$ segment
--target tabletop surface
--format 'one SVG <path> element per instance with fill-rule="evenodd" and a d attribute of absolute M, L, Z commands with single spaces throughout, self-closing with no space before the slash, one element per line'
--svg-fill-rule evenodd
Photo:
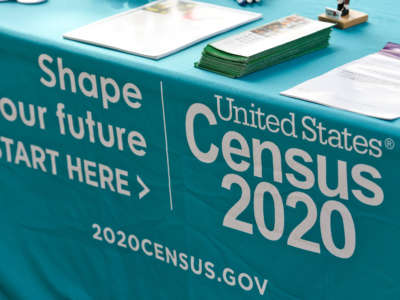
<path fill-rule="evenodd" d="M 63 39 L 63 34 L 78 27 L 146 3 L 142 0 L 50 0 L 40 5 L 23 5 L 16 2 L 0 2 L 0 99 L 11 98 L 1 102 L 39 105 L 48 110 L 45 128 L 33 127 L 9 118 L 0 119 L 0 299 L 221 299 L 329 300 L 344 299 L 400 299 L 400 242 L 397 235 L 400 231 L 398 180 L 400 121 L 385 121 L 278 95 L 282 91 L 343 64 L 380 50 L 388 42 L 399 42 L 398 26 L 400 13 L 398 0 L 351 0 L 351 7 L 369 14 L 369 23 L 343 31 L 334 28 L 328 48 L 238 79 L 231 79 L 193 67 L 206 43 L 294 13 L 316 19 L 326 6 L 334 7 L 337 0 L 263 0 L 261 4 L 242 8 L 263 13 L 263 19 L 200 43 L 158 61 Z M 39 82 L 37 58 L 42 53 L 64 58 L 67 65 L 77 72 L 87 72 L 139 84 L 145 100 L 139 109 L 130 109 L 122 101 L 108 110 L 85 95 L 43 85 Z M 198 260 L 214 262 L 217 275 L 232 268 L 239 279 L 242 273 L 269 280 L 266 297 L 261 299 L 255 281 L 251 292 L 206 277 L 162 261 L 130 246 L 125 247 L 95 237 L 100 225 L 104 232 L 123 232 L 129 239 L 135 234 L 143 243 L 159 243 Z M 235 98 L 240 108 L 255 104 L 264 112 L 281 121 L 281 133 L 228 122 L 218 116 L 214 94 Z M 25 151 L 18 150 L 15 160 L 8 159 L 7 136 L 21 149 L 49 148 L 59 154 L 57 175 L 51 173 L 49 155 L 47 159 L 48 172 L 28 167 Z M 320 139 L 304 138 L 300 121 L 298 136 L 283 133 L 284 123 L 290 125 L 289 112 L 298 119 L 311 116 L 332 130 L 330 145 Z M 89 181 L 93 164 L 127 174 L 131 190 L 130 197 L 110 187 Z M 90 116 L 97 121 L 96 140 L 91 140 L 89 130 L 80 138 L 72 134 L 71 125 L 64 136 L 60 122 L 66 114 L 74 122 Z M 100 130 L 107 125 L 126 131 L 121 143 L 100 141 Z M 244 230 L 224 225 L 226 215 L 247 200 L 242 214 L 234 216 L 247 226 Z M 140 133 L 147 141 L 146 153 L 143 157 L 130 147 L 130 141 Z M 68 162 L 72 157 L 86 166 L 84 183 Z M 364 149 L 362 142 L 366 138 L 371 144 L 385 140 L 379 155 Z M 217 149 L 213 161 L 193 150 L 195 142 L 202 150 Z M 234 0 L 219 0 L 212 3 L 239 8 Z M 141 199 L 142 179 L 152 191 Z M 352 133 L 351 147 L 340 147 Z M 303 245 L 295 244 L 306 230 Z M 165 107 L 160 80 L 165 84 Z M 248 165 L 239 169 L 239 159 Z M 356 143 L 362 151 L 351 151 Z M 212 124 L 212 115 L 217 118 L 218 124 Z M 240 147 L 244 149 L 242 153 L 234 152 Z M 298 208 L 295 196 L 300 198 Z"/>
<path fill-rule="evenodd" d="M 276 66 L 263 70 L 240 79 L 232 79 L 194 68 L 193 64 L 200 58 L 202 49 L 209 42 L 294 13 L 310 18 L 316 19 L 326 6 L 335 7 L 337 1 L 331 0 L 318 1 L 312 0 L 300 2 L 296 0 L 265 0 L 260 4 L 256 4 L 242 8 L 250 11 L 261 12 L 264 17 L 260 20 L 202 42 L 158 61 L 63 39 L 62 34 L 86 24 L 147 3 L 147 1 L 101 0 L 51 0 L 41 5 L 24 5 L 13 2 L 0 2 L 0 34 L 8 34 L 54 47 L 103 59 L 145 70 L 164 76 L 169 76 L 211 87 L 219 86 L 233 90 L 247 96 L 265 100 L 274 105 L 279 105 L 304 111 L 314 110 L 328 118 L 332 117 L 350 124 L 361 124 L 370 129 L 393 132 L 400 124 L 400 120 L 390 121 L 380 120 L 281 96 L 280 92 L 346 63 L 378 51 L 388 42 L 398 42 L 398 27 L 393 25 L 399 23 L 398 1 L 392 0 L 382 1 L 352 1 L 351 8 L 369 13 L 369 22 L 346 30 L 334 29 L 331 38 L 331 42 L 328 48 Z M 217 4 L 238 8 L 234 0 L 221 0 Z M 209 0 L 205 2 L 216 3 Z"/>

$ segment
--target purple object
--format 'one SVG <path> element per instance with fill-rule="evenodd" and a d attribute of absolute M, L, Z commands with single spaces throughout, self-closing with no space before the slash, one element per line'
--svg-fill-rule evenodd
<path fill-rule="evenodd" d="M 385 45 L 385 46 L 380 52 L 380 53 L 388 55 L 395 58 L 400 59 L 400 44 L 389 42 Z"/>

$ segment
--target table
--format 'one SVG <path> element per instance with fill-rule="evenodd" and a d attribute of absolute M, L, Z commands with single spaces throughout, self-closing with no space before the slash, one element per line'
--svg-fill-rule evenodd
<path fill-rule="evenodd" d="M 236 80 L 193 68 L 208 40 L 159 61 L 151 60 L 62 39 L 62 33 L 144 3 L 139 1 L 57 0 L 33 7 L 2 2 L 0 12 L 0 211 L 0 298 L 9 299 L 298 299 L 399 299 L 400 244 L 395 235 L 400 230 L 398 188 L 400 121 L 388 122 L 280 96 L 279 92 L 345 63 L 377 51 L 388 41 L 397 42 L 398 4 L 393 0 L 381 2 L 369 0 L 351 5 L 370 14 L 369 23 L 344 31 L 334 30 L 329 48 Z M 265 2 L 245 9 L 264 13 L 264 19 L 232 31 L 236 32 L 294 13 L 315 19 L 331 2 L 286 0 Z M 220 0 L 219 4 L 234 7 L 234 1 Z"/>

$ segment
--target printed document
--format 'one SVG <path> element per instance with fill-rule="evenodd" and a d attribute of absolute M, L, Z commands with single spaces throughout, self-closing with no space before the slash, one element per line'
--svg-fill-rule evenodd
<path fill-rule="evenodd" d="M 305 82 L 281 93 L 283 95 L 317 103 L 374 117 L 384 119 L 392 120 L 400 117 L 400 45 L 393 43 L 387 43 L 385 47 L 380 51 L 332 70 L 320 76 Z"/>
<path fill-rule="evenodd" d="M 65 34 L 64 38 L 97 45 L 151 58 L 158 59 L 178 51 L 202 40 L 255 20 L 261 18 L 262 14 L 205 3 L 186 0 L 159 0 L 143 6 L 99 21 L 82 27 Z"/>

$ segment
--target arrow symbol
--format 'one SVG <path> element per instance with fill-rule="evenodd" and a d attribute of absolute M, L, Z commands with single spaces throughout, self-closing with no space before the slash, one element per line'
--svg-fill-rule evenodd
<path fill-rule="evenodd" d="M 142 180 L 139 175 L 137 175 L 137 179 L 138 183 L 142 186 L 143 190 L 139 193 L 139 199 L 141 199 L 150 192 L 150 189 L 146 186 Z"/>

